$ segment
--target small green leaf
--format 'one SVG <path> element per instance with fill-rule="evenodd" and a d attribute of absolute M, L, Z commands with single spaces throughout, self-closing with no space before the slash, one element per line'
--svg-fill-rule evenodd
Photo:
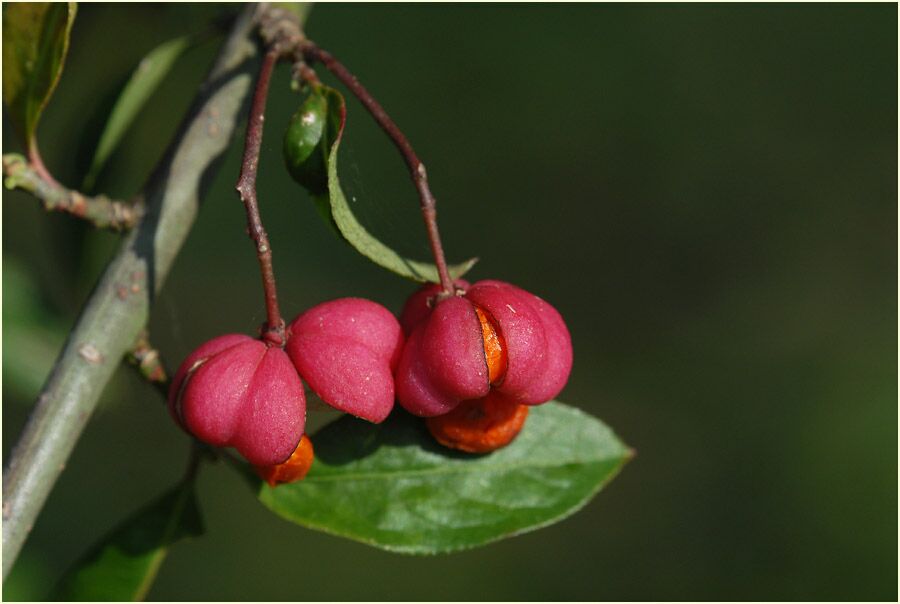
<path fill-rule="evenodd" d="M 60 78 L 68 48 L 71 28 L 76 14 L 76 2 L 62 3 L 4 3 L 3 9 L 3 99 L 9 110 L 13 124 L 24 138 L 28 147 L 33 146 L 36 128 L 42 112 L 50 98 Z"/>
<path fill-rule="evenodd" d="M 145 597 L 171 545 L 184 538 L 200 536 L 204 531 L 192 480 L 179 485 L 127 520 L 106 537 L 68 572 L 59 583 L 54 593 L 54 599 L 84 601 L 137 601 Z"/>
<path fill-rule="evenodd" d="M 327 194 L 328 180 L 326 168 L 327 154 L 328 97 L 321 86 L 310 86 L 302 103 L 291 119 L 283 139 L 283 157 L 287 168 L 294 180 L 316 196 Z"/>
<path fill-rule="evenodd" d="M 91 189 L 97 176 L 135 118 L 181 55 L 191 45 L 192 36 L 183 36 L 165 42 L 153 49 L 141 60 L 120 94 L 110 114 L 100 138 L 89 170 L 84 180 L 84 189 Z"/>
<path fill-rule="evenodd" d="M 420 282 L 440 282 L 436 267 L 431 263 L 412 260 L 402 256 L 372 235 L 355 217 L 342 190 L 338 175 L 338 152 L 346 120 L 346 105 L 343 97 L 337 90 L 320 84 L 312 91 L 327 100 L 328 123 L 319 143 L 327 165 L 327 193 L 317 191 L 315 185 L 309 189 L 321 214 L 329 217 L 328 221 L 351 246 L 375 263 L 401 276 Z M 477 261 L 476 257 L 459 264 L 448 266 L 449 272 L 454 279 L 463 276 Z"/>
<path fill-rule="evenodd" d="M 312 437 L 317 458 L 304 481 L 271 488 L 263 484 L 259 493 L 262 503 L 291 522 L 393 551 L 412 554 L 435 554 L 470 548 L 549 525 L 578 511 L 617 473 L 633 453 L 600 421 L 576 409 L 555 401 L 532 408 L 523 430 L 511 445 L 487 455 L 469 455 L 448 450 L 435 443 L 421 420 L 397 409 L 384 424 L 375 425 L 347 416 L 325 427 Z"/>

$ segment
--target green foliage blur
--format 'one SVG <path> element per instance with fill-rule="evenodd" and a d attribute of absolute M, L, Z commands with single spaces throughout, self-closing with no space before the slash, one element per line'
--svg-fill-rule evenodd
<path fill-rule="evenodd" d="M 620 476 L 584 510 L 559 525 L 465 553 L 423 559 L 391 554 L 285 523 L 259 504 L 237 474 L 221 464 L 203 468 L 198 491 L 208 535 L 174 547 L 148 597 L 165 600 L 770 600 L 894 600 L 897 596 L 897 5 L 319 5 L 310 14 L 307 33 L 351 67 L 404 129 L 429 169 L 450 262 L 476 255 L 482 259 L 469 276 L 509 280 L 548 299 L 562 312 L 573 334 L 576 365 L 562 399 L 604 419 L 638 454 Z M 124 367 L 118 373 L 44 509 L 2 593 L 5 600 L 43 599 L 62 572 L 104 533 L 179 480 L 189 444 L 167 415 L 157 393 Z M 119 239 L 60 215 L 47 215 L 32 198 L 5 192 L 3 207 L 3 454 L 8 456 L 67 332 Z M 37 131 L 45 161 L 62 183 L 79 186 L 114 98 L 143 54 L 167 39 L 202 28 L 223 6 L 85 4 L 78 9 L 66 71 Z M 254 332 L 265 317 L 256 261 L 235 191 L 241 144 L 228 153 L 196 224 L 153 311 L 150 333 L 172 368 L 198 343 L 225 332 Z M 287 316 L 332 297 L 366 296 L 398 311 L 413 286 L 368 262 L 334 236 L 283 166 L 280 137 L 299 101 L 282 66 L 274 76 L 260 170 L 260 201 L 273 248 L 282 306 Z M 376 235 L 405 254 L 425 260 L 428 250 L 415 196 L 398 155 L 350 96 L 346 142 L 341 151 L 342 180 L 357 216 Z M 214 39 L 187 53 L 153 98 L 97 180 L 97 189 L 123 198 L 137 191 L 162 153 L 217 50 Z M 3 152 L 21 150 L 4 113 Z"/>

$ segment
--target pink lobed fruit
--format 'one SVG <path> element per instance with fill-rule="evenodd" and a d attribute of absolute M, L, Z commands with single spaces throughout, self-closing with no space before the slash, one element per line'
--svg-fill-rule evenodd
<path fill-rule="evenodd" d="M 286 350 L 297 371 L 315 393 L 326 403 L 339 410 L 379 424 L 389 415 L 394 403 L 394 386 L 393 373 L 398 363 L 404 340 L 400 325 L 392 313 L 378 303 L 358 298 L 342 298 L 317 305 L 298 316 L 289 326 Z"/>
<path fill-rule="evenodd" d="M 411 295 L 407 300 L 401 312 L 400 321 L 405 336 L 409 337 L 416 326 L 423 320 L 429 316 L 432 310 L 435 296 L 441 292 L 441 284 L 430 284 L 422 287 Z M 453 282 L 457 292 L 463 293 L 472 285 L 467 281 L 458 279 Z"/>
<path fill-rule="evenodd" d="M 185 430 L 201 441 L 219 447 L 232 446 L 252 464 L 264 466 L 282 463 L 291 456 L 300 441 L 305 429 L 306 402 L 302 383 L 284 350 L 245 335 L 229 334 L 212 339 L 194 350 L 179 367 L 170 387 L 168 401 L 170 413 Z"/>
<path fill-rule="evenodd" d="M 447 414 L 462 401 L 484 397 L 492 388 L 518 404 L 536 405 L 546 402 L 559 393 L 567 381 L 572 365 L 572 349 L 569 331 L 556 309 L 539 297 L 505 282 L 484 279 L 471 286 L 463 282 L 461 295 L 429 303 L 440 290 L 440 286 L 430 285 L 413 294 L 407 302 L 400 320 L 409 335 L 394 378 L 398 402 L 411 413 L 427 417 Z M 498 378 L 490 379 L 495 363 L 503 363 Z M 501 356 L 490 345 L 492 339 L 498 342 L 492 346 L 503 351 Z"/>

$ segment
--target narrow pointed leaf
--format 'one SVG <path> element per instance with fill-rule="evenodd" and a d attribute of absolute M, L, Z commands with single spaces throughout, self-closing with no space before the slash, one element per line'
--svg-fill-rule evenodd
<path fill-rule="evenodd" d="M 375 425 L 348 416 L 340 419 L 312 435 L 317 458 L 304 481 L 271 488 L 262 484 L 259 494 L 262 503 L 291 522 L 393 551 L 412 554 L 434 554 L 466 549 L 549 525 L 578 511 L 617 473 L 633 453 L 599 420 L 563 403 L 552 402 L 532 408 L 522 433 L 509 446 L 487 455 L 469 455 L 448 450 L 435 443 L 421 420 L 397 409 L 383 424 Z"/>
<path fill-rule="evenodd" d="M 4 3 L 3 8 L 3 97 L 13 124 L 28 146 L 32 146 L 38 121 L 60 78 L 68 48 L 71 29 L 76 13 L 76 2 L 62 3 Z"/>
<path fill-rule="evenodd" d="M 324 94 L 327 100 L 328 124 L 321 143 L 321 152 L 324 157 L 326 173 L 320 176 L 327 181 L 327 192 L 319 190 L 311 177 L 301 184 L 308 187 L 320 212 L 348 243 L 371 261 L 403 277 L 420 282 L 440 282 L 437 270 L 433 263 L 412 260 L 401 255 L 372 235 L 358 220 L 353 213 L 342 190 L 338 174 L 338 153 L 343 132 L 346 122 L 346 106 L 343 96 L 337 91 L 325 85 L 313 90 L 313 94 Z M 448 266 L 452 278 L 462 277 L 477 261 L 476 257 L 459 264 Z"/>
<path fill-rule="evenodd" d="M 111 112 L 101 135 L 84 184 L 85 189 L 92 188 L 94 181 L 107 160 L 119 143 L 137 115 L 166 76 L 182 53 L 190 46 L 191 36 L 183 36 L 165 42 L 150 51 L 140 62 L 119 96 Z"/>
<path fill-rule="evenodd" d="M 145 597 L 171 545 L 182 539 L 203 534 L 203 525 L 192 482 L 187 482 L 178 486 L 127 520 L 107 536 L 65 575 L 55 590 L 54 599 L 81 601 L 137 601 Z"/>

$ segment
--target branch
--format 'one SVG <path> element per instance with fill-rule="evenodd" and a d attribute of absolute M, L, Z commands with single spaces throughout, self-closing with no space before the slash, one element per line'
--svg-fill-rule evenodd
<path fill-rule="evenodd" d="M 22 155 L 15 154 L 5 154 L 2 158 L 5 186 L 9 189 L 18 189 L 29 193 L 42 201 L 46 210 L 65 212 L 88 221 L 98 228 L 106 228 L 116 231 L 131 229 L 140 218 L 140 205 L 116 201 L 102 195 L 89 197 L 76 191 L 67 189 L 48 179 L 48 175 L 42 175 L 42 168 L 37 164 L 29 164 Z"/>
<path fill-rule="evenodd" d="M 7 576 L 35 520 L 114 371 L 145 325 L 151 306 L 195 220 L 200 201 L 221 158 L 229 144 L 250 90 L 257 50 L 253 37 L 255 5 L 250 5 L 241 13 L 171 146 L 144 188 L 145 213 L 123 242 L 84 307 L 56 363 L 3 473 L 3 577 Z"/>

